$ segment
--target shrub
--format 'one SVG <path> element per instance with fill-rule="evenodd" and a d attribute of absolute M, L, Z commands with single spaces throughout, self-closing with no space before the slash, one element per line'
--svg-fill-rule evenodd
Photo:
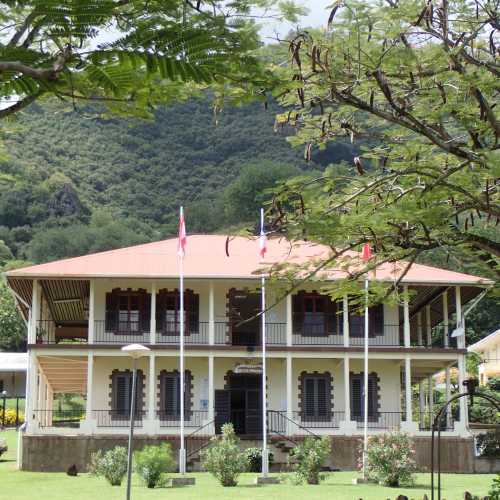
<path fill-rule="evenodd" d="M 479 434 L 476 438 L 476 447 L 479 452 L 481 457 L 489 457 L 500 458 L 500 444 L 499 437 L 496 432 L 486 432 L 488 433 Z"/>
<path fill-rule="evenodd" d="M 414 459 L 415 453 L 413 442 L 407 434 L 397 432 L 371 436 L 368 441 L 367 464 L 367 477 L 387 486 L 411 485 L 413 482 L 413 473 L 416 469 L 416 464 Z M 362 466 L 362 460 L 360 460 L 360 466 Z"/>
<path fill-rule="evenodd" d="M 91 461 L 88 468 L 92 475 L 104 477 L 111 485 L 116 486 L 120 485 L 127 472 L 127 448 L 118 446 L 103 453 L 99 451 L 91 455 Z"/>
<path fill-rule="evenodd" d="M 135 470 L 144 482 L 148 488 L 152 488 L 165 482 L 166 478 L 166 473 L 175 470 L 176 464 L 172 454 L 171 445 L 164 443 L 159 446 L 147 446 L 134 454 L 135 466 Z"/>
<path fill-rule="evenodd" d="M 5 414 L 5 426 L 8 427 L 15 426 L 16 424 L 16 413 L 15 409 L 6 409 Z M 19 412 L 19 424 L 22 424 L 24 421 L 24 414 L 21 412 Z M 0 409 L 0 426 L 3 422 L 3 411 L 4 410 Z"/>
<path fill-rule="evenodd" d="M 6 440 L 2 439 L 0 439 L 0 456 L 4 453 L 8 451 L 8 446 Z"/>
<path fill-rule="evenodd" d="M 241 451 L 240 446 L 240 440 L 236 437 L 232 424 L 226 424 L 222 426 L 222 435 L 214 437 L 210 446 L 201 453 L 202 463 L 203 467 L 209 472 L 224 486 L 236 486 L 239 474 L 245 471 L 247 467 L 247 460 L 245 452 Z"/>
<path fill-rule="evenodd" d="M 500 500 L 500 474 L 497 474 L 496 478 L 493 479 L 493 482 L 490 489 L 488 493 L 488 496 L 489 500 Z"/>
<path fill-rule="evenodd" d="M 246 449 L 245 453 L 247 461 L 247 472 L 252 472 L 256 473 L 261 472 L 262 468 L 262 449 L 260 448 L 251 447 Z M 270 451 L 268 457 L 270 467 L 274 461 L 274 456 Z"/>
<path fill-rule="evenodd" d="M 295 473 L 295 482 L 300 483 L 306 482 L 309 484 L 318 484 L 322 478 L 320 474 L 321 470 L 331 451 L 331 442 L 329 436 L 325 436 L 320 439 L 309 437 L 292 449 L 290 455 L 291 460 L 293 460 L 292 467 Z"/>

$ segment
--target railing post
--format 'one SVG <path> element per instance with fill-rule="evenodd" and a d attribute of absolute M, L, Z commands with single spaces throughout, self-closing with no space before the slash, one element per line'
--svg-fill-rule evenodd
<path fill-rule="evenodd" d="M 156 342 L 156 303 L 157 289 L 157 285 L 154 280 L 151 284 L 151 299 L 150 322 L 150 344 L 154 345 Z"/>
<path fill-rule="evenodd" d="M 293 327 L 292 304 L 292 297 L 289 293 L 286 297 L 286 346 L 293 346 Z"/>
<path fill-rule="evenodd" d="M 89 286 L 89 299 L 88 322 L 88 336 L 87 341 L 90 345 L 95 343 L 95 280 L 91 278 Z"/>
<path fill-rule="evenodd" d="M 410 327 L 409 306 L 408 289 L 408 285 L 404 285 L 404 296 L 405 294 L 404 303 L 404 344 L 405 348 L 409 348 L 411 345 Z"/>
<path fill-rule="evenodd" d="M 343 344 L 345 348 L 349 347 L 349 309 L 348 296 L 344 294 L 343 301 Z M 350 417 L 349 415 L 349 419 L 350 421 Z"/>
<path fill-rule="evenodd" d="M 213 281 L 209 281 L 209 322 L 208 337 L 208 341 L 209 345 L 215 345 L 215 306 L 214 289 L 214 285 Z"/>

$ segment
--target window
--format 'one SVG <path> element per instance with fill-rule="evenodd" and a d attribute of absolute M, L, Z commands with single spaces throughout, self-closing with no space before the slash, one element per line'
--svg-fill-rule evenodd
<path fill-rule="evenodd" d="M 106 295 L 106 331 L 111 331 L 116 334 L 125 335 L 141 334 L 149 331 L 150 327 L 151 296 L 143 288 L 136 291 L 116 289 Z"/>
<path fill-rule="evenodd" d="M 369 308 L 369 337 L 382 336 L 384 333 L 384 308 L 383 303 Z M 357 338 L 364 337 L 364 330 L 365 318 L 364 313 L 359 314 L 353 313 L 349 313 L 349 333 L 350 337 Z"/>
<path fill-rule="evenodd" d="M 157 330 L 164 335 L 179 335 L 180 329 L 180 295 L 178 290 L 172 291 L 164 290 L 160 290 L 157 299 L 157 309 L 156 314 Z M 186 290 L 184 294 L 184 311 L 185 331 L 186 335 L 198 333 L 199 329 L 199 294 L 194 294 L 192 290 Z"/>
<path fill-rule="evenodd" d="M 332 334 L 342 334 L 342 308 L 341 304 L 334 302 L 327 296 L 319 294 L 315 292 L 309 293 L 302 291 L 292 297 L 293 333 L 305 336 L 326 336 Z"/>
<path fill-rule="evenodd" d="M 332 412 L 331 393 L 332 388 L 331 377 L 329 373 L 321 374 L 311 374 L 303 373 L 301 376 L 301 395 L 302 421 L 330 421 Z"/>
<path fill-rule="evenodd" d="M 177 371 L 170 372 L 162 371 L 159 376 L 160 382 L 160 418 L 163 420 L 173 419 L 178 420 L 180 417 L 180 373 Z M 192 396 L 191 392 L 192 380 L 191 372 L 186 369 L 184 379 L 184 417 L 189 420 L 191 413 L 191 404 Z"/>
<path fill-rule="evenodd" d="M 363 390 L 364 382 L 364 374 L 350 374 L 351 418 L 353 420 L 360 421 L 364 419 L 364 394 Z M 371 373 L 368 377 L 368 418 L 373 421 L 378 419 L 378 377 L 376 373 Z"/>
<path fill-rule="evenodd" d="M 130 415 L 130 409 L 132 393 L 132 372 L 128 371 L 114 371 L 112 375 L 112 401 L 111 405 L 112 409 L 112 418 L 117 419 L 124 418 L 128 419 Z M 143 394 L 144 380 L 142 371 L 138 369 L 137 374 L 136 399 L 136 410 L 135 412 L 136 418 L 141 418 L 143 407 Z"/>

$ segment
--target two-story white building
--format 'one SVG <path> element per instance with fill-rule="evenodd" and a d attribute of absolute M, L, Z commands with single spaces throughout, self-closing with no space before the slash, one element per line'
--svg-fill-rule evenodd
<path fill-rule="evenodd" d="M 131 361 L 120 349 L 124 344 L 143 343 L 152 351 L 139 361 L 138 408 L 135 417 L 138 444 L 169 440 L 176 448 L 179 434 L 179 309 L 177 239 L 152 243 L 8 271 L 7 279 L 29 324 L 29 350 L 27 430 L 23 440 L 23 468 L 33 470 L 62 470 L 74 463 L 83 468 L 93 450 L 126 442 L 131 392 Z M 232 422 L 239 436 L 258 440 L 262 429 L 261 339 L 260 304 L 260 273 L 267 264 L 289 263 L 298 264 L 330 255 L 329 247 L 275 238 L 269 239 L 265 265 L 259 263 L 257 239 L 233 237 L 227 247 L 226 235 L 194 235 L 189 237 L 184 265 L 185 283 L 184 315 L 186 323 L 185 388 L 188 461 L 194 459 L 199 448 L 226 422 Z M 326 282 L 344 277 L 345 270 L 331 270 L 284 296 L 279 284 L 268 288 L 268 304 L 275 304 L 267 314 L 267 386 L 268 428 L 278 458 L 283 440 L 295 440 L 312 433 L 331 435 L 334 442 L 331 466 L 354 469 L 363 422 L 363 319 L 346 298 L 335 303 L 320 291 Z M 368 417 L 370 433 L 401 429 L 415 435 L 420 464 L 427 465 L 433 395 L 423 394 L 423 383 L 435 373 L 457 365 L 461 383 L 465 376 L 465 337 L 449 338 L 463 307 L 492 283 L 482 278 L 416 264 L 401 279 L 402 297 L 412 297 L 396 305 L 378 305 L 370 310 L 369 400 Z M 443 432 L 449 469 L 468 470 L 474 453 L 468 431 L 465 398 L 457 415 L 449 415 Z M 87 408 L 76 415 L 53 406 L 55 393 L 76 393 L 84 396 Z M 373 280 L 396 281 L 404 265 L 381 265 Z M 412 387 L 419 386 L 422 394 L 412 402 Z"/>

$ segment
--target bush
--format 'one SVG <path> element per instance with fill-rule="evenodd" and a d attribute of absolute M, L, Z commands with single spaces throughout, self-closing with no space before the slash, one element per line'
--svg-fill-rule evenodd
<path fill-rule="evenodd" d="M 413 442 L 407 434 L 395 432 L 378 435 L 370 437 L 368 442 L 367 463 L 367 477 L 380 483 L 392 487 L 404 485 L 411 485 L 413 482 L 413 473 L 416 469 L 416 464 L 414 459 L 415 453 Z M 362 466 L 362 457 L 360 463 L 360 469 Z"/>
<path fill-rule="evenodd" d="M 90 473 L 97 476 L 104 477 L 112 486 L 120 486 L 123 479 L 127 472 L 127 448 L 118 446 L 105 452 L 99 451 L 91 455 L 91 461 L 88 467 Z"/>
<path fill-rule="evenodd" d="M 171 445 L 164 443 L 159 446 L 147 446 L 134 454 L 135 466 L 135 470 L 144 482 L 148 488 L 153 488 L 158 485 L 165 483 L 166 477 L 166 473 L 175 470 L 176 463 L 172 455 Z"/>
<path fill-rule="evenodd" d="M 262 468 L 262 449 L 260 448 L 251 447 L 246 449 L 245 453 L 247 461 L 247 472 L 252 472 L 256 473 L 261 472 Z M 274 455 L 270 452 L 268 452 L 269 467 L 273 464 L 274 460 Z"/>
<path fill-rule="evenodd" d="M 236 437 L 232 424 L 226 424 L 222 426 L 222 435 L 214 437 L 210 446 L 201 453 L 202 463 L 204 469 L 211 473 L 223 486 L 236 486 L 238 476 L 247 469 L 247 460 L 245 452 L 241 451 L 240 446 L 240 440 Z"/>
<path fill-rule="evenodd" d="M 2 439 L 0 439 L 0 456 L 4 453 L 8 451 L 8 446 L 6 440 Z"/>
<path fill-rule="evenodd" d="M 6 409 L 5 414 L 5 426 L 8 427 L 15 426 L 16 424 L 16 413 L 15 409 Z M 24 421 L 24 414 L 21 412 L 19 412 L 19 424 L 22 424 Z M 4 410 L 0 409 L 0 424 L 4 423 L 3 422 L 3 411 Z"/>
<path fill-rule="evenodd" d="M 489 457 L 500 458 L 500 444 L 499 437 L 496 432 L 488 432 L 481 434 L 477 435 L 476 440 L 476 447 L 479 452 L 481 457 Z"/>
<path fill-rule="evenodd" d="M 293 462 L 292 467 L 295 473 L 295 479 L 297 483 L 307 482 L 309 484 L 318 484 L 322 478 L 320 474 L 321 470 L 331 451 L 331 442 L 329 436 L 325 436 L 320 439 L 309 437 L 295 447 L 291 450 L 290 457 Z"/>
<path fill-rule="evenodd" d="M 500 500 L 500 474 L 497 474 L 497 476 L 493 481 L 492 485 L 488 493 L 488 496 L 489 500 Z"/>

